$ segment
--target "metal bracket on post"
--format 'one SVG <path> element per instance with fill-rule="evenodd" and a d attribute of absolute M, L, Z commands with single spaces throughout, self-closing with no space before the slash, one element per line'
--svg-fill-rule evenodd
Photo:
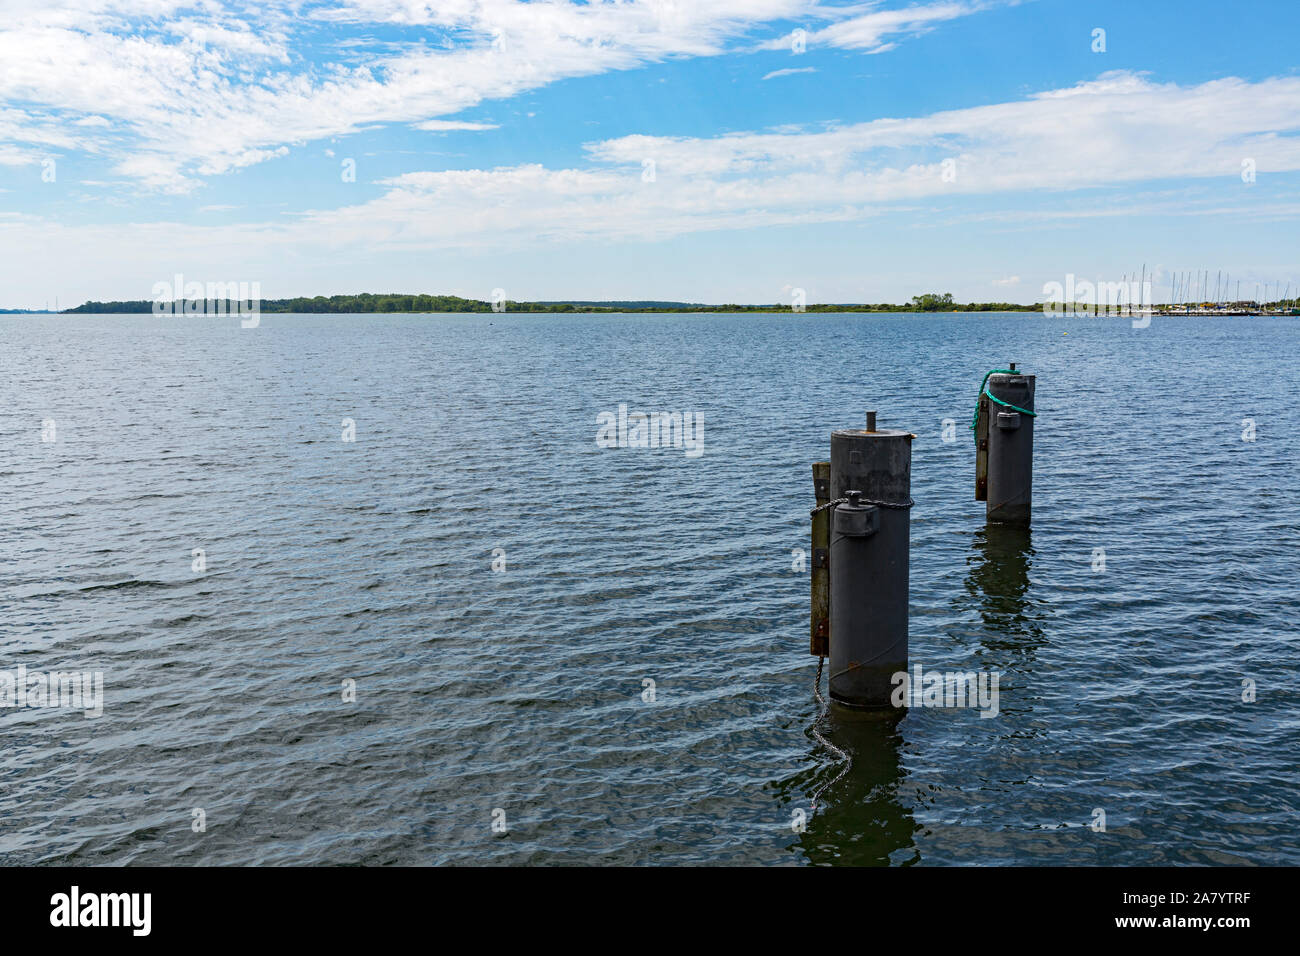
<path fill-rule="evenodd" d="M 880 508 L 876 506 L 865 506 L 860 503 L 861 492 L 855 491 L 848 491 L 849 505 L 840 509 L 840 519 L 837 523 L 837 533 L 854 537 L 870 537 L 880 529 Z"/>

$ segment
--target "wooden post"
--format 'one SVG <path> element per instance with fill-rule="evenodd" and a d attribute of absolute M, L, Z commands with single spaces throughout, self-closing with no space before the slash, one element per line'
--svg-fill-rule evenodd
<path fill-rule="evenodd" d="M 989 433 L 989 413 L 990 403 L 987 395 L 981 393 L 979 398 L 977 423 L 975 428 L 976 460 L 976 478 L 975 501 L 987 501 Z"/>
<path fill-rule="evenodd" d="M 830 600 L 829 549 L 830 508 L 817 513 L 812 519 L 811 545 L 812 549 L 811 574 L 811 590 L 810 653 L 814 656 L 823 657 L 829 655 Z M 817 462 L 812 465 L 816 504 L 821 507 L 830 501 L 830 462 Z"/>

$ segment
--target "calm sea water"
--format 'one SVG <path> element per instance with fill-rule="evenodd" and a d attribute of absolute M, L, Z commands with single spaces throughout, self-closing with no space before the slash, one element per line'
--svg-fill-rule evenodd
<path fill-rule="evenodd" d="M 1300 863 L 1299 772 L 1300 320 L 1157 318 L 1144 330 L 1124 320 L 1020 316 L 265 316 L 256 330 L 228 318 L 0 317 L 3 531 L 0 535 L 0 669 L 103 671 L 104 714 L 95 720 L 65 709 L 0 710 L 0 863 L 272 864 L 1139 864 Z M 807 656 L 808 575 L 793 570 L 792 550 L 806 547 L 811 461 L 826 458 L 832 428 L 859 427 L 869 407 L 884 426 L 914 430 L 911 653 L 927 667 L 1001 671 L 1001 714 L 922 708 L 888 720 L 832 717 L 828 733 L 855 761 L 801 834 L 791 821 L 838 766 L 812 739 L 814 658 Z M 1034 528 L 1029 535 L 987 528 L 974 494 L 969 422 L 982 373 L 1011 361 L 1038 375 Z M 701 414 L 705 452 L 597 448 L 597 416 L 619 407 Z"/>

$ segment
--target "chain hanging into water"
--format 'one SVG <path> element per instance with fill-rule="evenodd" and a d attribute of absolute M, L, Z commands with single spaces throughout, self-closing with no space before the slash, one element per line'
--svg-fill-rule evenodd
<path fill-rule="evenodd" d="M 829 703 L 821 696 L 820 685 L 825 657 L 820 655 L 814 687 L 814 694 L 820 711 L 812 726 L 811 732 L 816 741 L 835 755 L 837 759 L 843 762 L 843 767 L 833 779 L 814 790 L 811 802 L 811 812 L 816 812 L 820 795 L 846 775 L 851 767 L 851 757 L 846 751 L 833 744 L 820 732 L 819 728 L 829 715 Z"/>
<path fill-rule="evenodd" d="M 819 713 L 812 726 L 811 732 L 816 741 L 833 754 L 843 765 L 840 771 L 833 779 L 819 787 L 812 793 L 811 812 L 816 812 L 820 795 L 844 777 L 851 767 L 851 757 L 847 752 L 832 743 L 819 731 L 829 714 L 829 704 L 822 696 L 820 686 L 825 660 L 825 656 L 820 656 L 814 686 L 814 695 L 819 707 Z M 914 506 L 914 501 L 909 497 L 906 502 L 895 502 L 860 498 L 858 503 L 873 506 L 896 509 L 908 509 Z M 849 501 L 848 496 L 831 500 L 812 509 L 809 515 L 814 517 L 821 511 L 834 508 Z"/>

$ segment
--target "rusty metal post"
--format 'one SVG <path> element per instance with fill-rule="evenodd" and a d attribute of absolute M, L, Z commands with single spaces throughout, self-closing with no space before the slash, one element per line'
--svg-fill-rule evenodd
<path fill-rule="evenodd" d="M 829 544 L 830 508 L 817 512 L 812 518 L 811 551 L 811 592 L 810 653 L 814 656 L 823 657 L 829 654 L 830 585 L 829 568 Z M 819 508 L 830 502 L 830 462 L 817 462 L 812 465 L 816 504 Z"/>

